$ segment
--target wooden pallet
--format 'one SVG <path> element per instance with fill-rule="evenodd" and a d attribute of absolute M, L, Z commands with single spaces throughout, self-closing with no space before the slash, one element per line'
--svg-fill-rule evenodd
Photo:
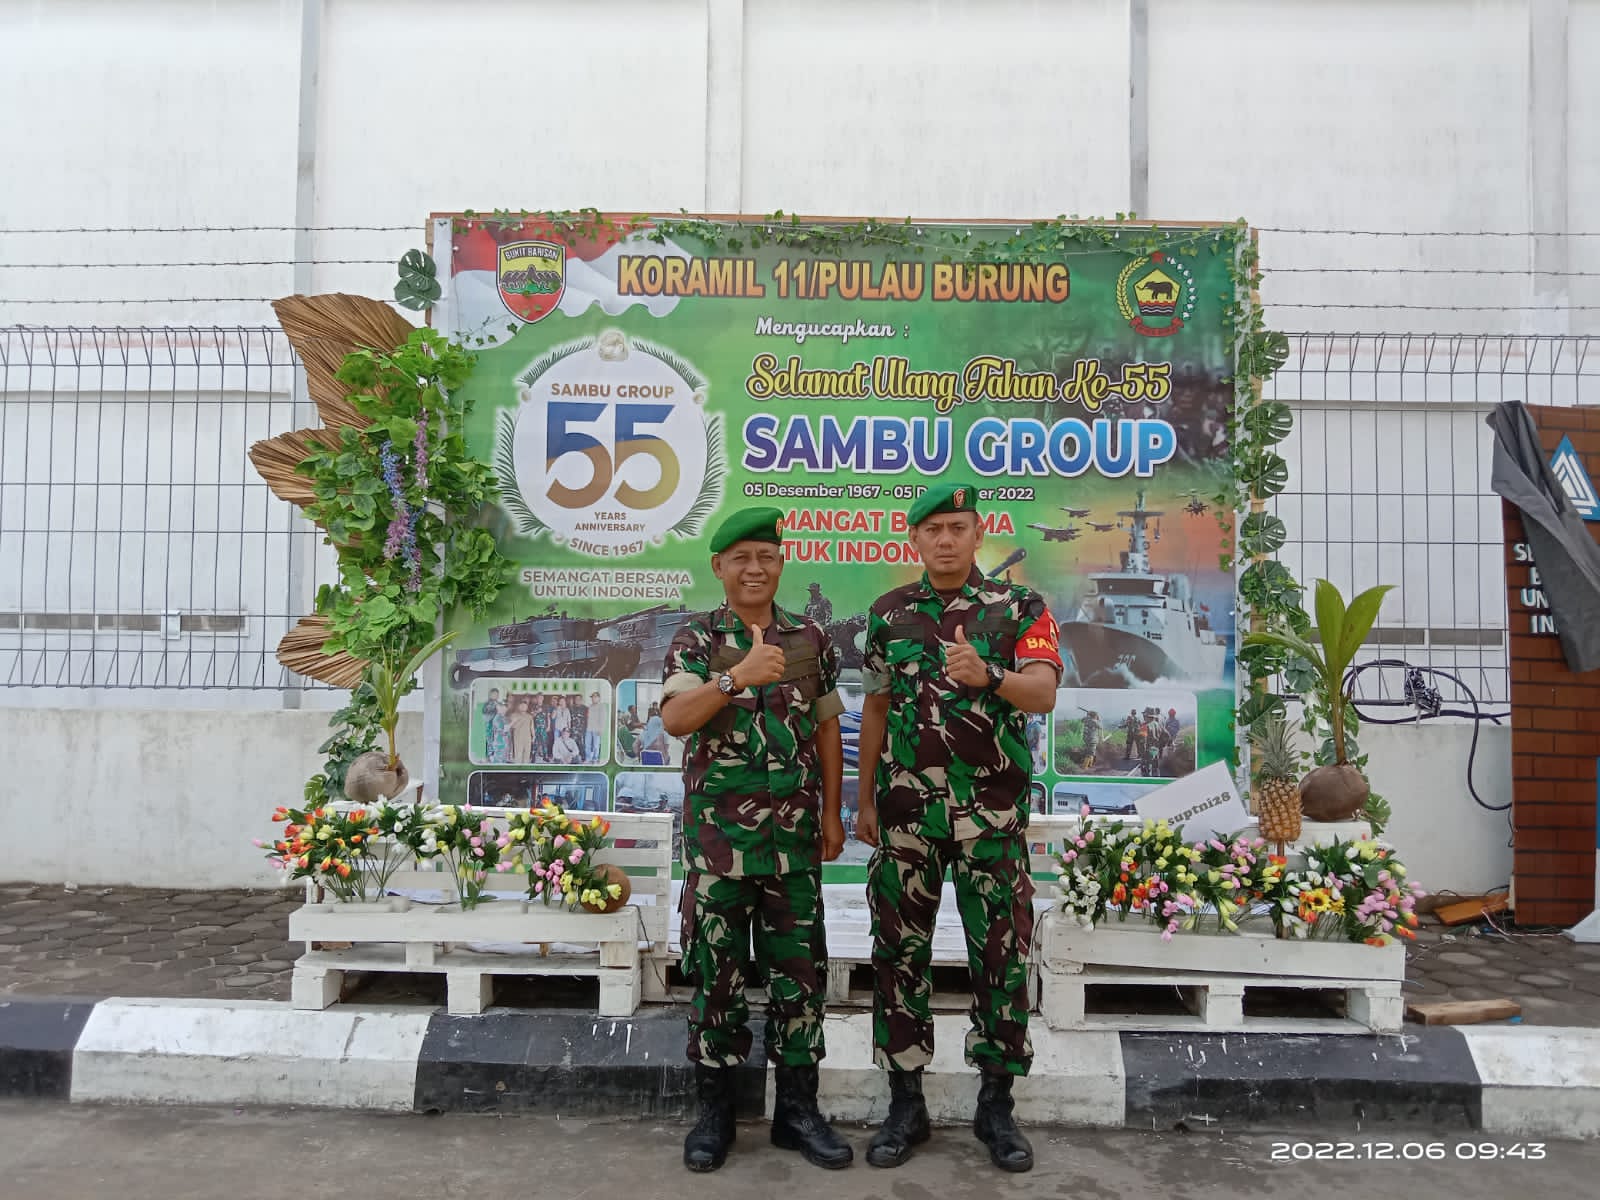
<path fill-rule="evenodd" d="M 588 954 L 512 955 L 486 953 L 451 947 L 428 956 L 420 946 L 368 945 L 357 950 L 308 952 L 297 961 L 293 972 L 291 1002 L 296 1009 L 322 1009 L 339 1000 L 347 972 L 443 974 L 446 981 L 446 1009 L 453 1015 L 481 1014 L 492 1002 L 494 979 L 511 976 L 592 976 L 599 982 L 598 1016 L 625 1017 L 633 1015 L 640 1004 L 643 970 L 637 958 L 624 966 L 608 966 Z"/>
<path fill-rule="evenodd" d="M 1268 928 L 1242 930 L 1238 933 L 1183 933 L 1163 942 L 1158 929 L 1142 919 L 1110 920 L 1088 931 L 1060 912 L 1051 912 L 1038 923 L 1036 941 L 1040 960 L 1052 971 L 1069 975 L 1089 967 L 1153 969 L 1174 972 L 1198 972 L 1211 975 L 1270 976 L 1332 981 L 1404 981 L 1405 949 L 1398 943 L 1379 948 L 1342 941 L 1279 939 Z"/>
<path fill-rule="evenodd" d="M 1041 973 L 1041 1012 L 1050 1028 L 1064 1030 L 1104 1029 L 1147 1030 L 1192 1029 L 1217 1032 L 1327 1032 L 1363 1029 L 1381 1033 L 1400 1030 L 1405 1009 L 1398 981 L 1338 981 L 1300 977 L 1219 975 L 1191 972 L 1089 967 L 1071 974 L 1047 970 Z M 1296 992 L 1308 994 L 1287 1012 L 1262 1012 L 1263 1006 Z M 1318 1000 L 1332 1000 L 1334 1006 L 1319 1012 Z"/>
<path fill-rule="evenodd" d="M 1062 913 L 1050 913 L 1039 925 L 1041 1011 L 1051 1028 L 1200 1029 L 1221 1031 L 1276 1030 L 1284 1032 L 1361 1028 L 1385 1032 L 1399 1029 L 1405 1013 L 1401 993 L 1405 970 L 1404 948 L 1398 944 L 1378 948 L 1344 942 L 1280 939 L 1263 930 L 1235 934 L 1185 933 L 1164 942 L 1155 927 L 1141 921 L 1111 922 L 1087 931 Z M 1286 997 L 1308 1001 L 1291 1005 L 1289 1012 L 1268 1015 L 1269 1002 Z M 1318 1012 L 1318 1000 L 1334 1002 L 1332 1011 Z"/>
<path fill-rule="evenodd" d="M 423 904 L 404 897 L 421 894 L 444 895 L 451 884 L 438 870 L 397 871 L 389 886 L 402 897 L 363 905 L 312 900 L 290 915 L 289 939 L 307 944 L 294 969 L 291 999 L 295 1008 L 321 1009 L 339 1001 L 347 972 L 432 973 L 446 976 L 448 1011 L 461 1014 L 479 1013 L 491 1003 L 496 976 L 593 976 L 599 980 L 599 1016 L 630 1016 L 640 1003 L 650 958 L 666 950 L 670 920 L 672 817 L 668 814 L 609 814 L 614 844 L 596 858 L 629 869 L 633 900 L 613 914 L 588 913 L 514 899 L 495 899 L 466 912 L 454 904 Z M 472 950 L 473 945 L 520 945 L 545 948 L 556 943 L 595 947 L 595 952 L 570 954 L 501 954 Z M 486 809 L 488 815 L 505 815 L 508 810 Z M 504 877 L 505 886 L 515 886 L 514 876 Z"/>

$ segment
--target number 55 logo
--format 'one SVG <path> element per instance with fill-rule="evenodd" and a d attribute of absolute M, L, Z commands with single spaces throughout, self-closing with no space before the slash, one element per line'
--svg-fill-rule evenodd
<path fill-rule="evenodd" d="M 518 378 L 519 406 L 500 413 L 496 442 L 496 470 L 501 479 L 502 505 L 523 536 L 548 532 L 556 542 L 596 557 L 626 557 L 661 543 L 667 533 L 694 537 L 721 500 L 724 472 L 720 417 L 704 412 L 704 381 L 693 368 L 670 351 L 639 341 L 619 351 L 620 334 L 608 333 L 597 351 L 596 339 L 586 338 L 545 354 Z"/>
<path fill-rule="evenodd" d="M 612 406 L 590 402 L 550 401 L 546 407 L 547 498 L 562 509 L 586 510 L 608 498 L 636 511 L 655 509 L 671 499 L 679 484 L 681 472 L 678 457 L 669 444 L 654 431 L 662 429 L 673 414 L 672 405 L 623 403 Z M 629 470 L 628 463 L 642 456 L 654 464 Z M 584 429 L 602 431 L 610 424 L 610 438 L 596 437 Z M 587 480 L 575 487 L 561 481 L 574 475 Z M 654 475 L 654 486 L 640 487 L 635 482 Z"/>

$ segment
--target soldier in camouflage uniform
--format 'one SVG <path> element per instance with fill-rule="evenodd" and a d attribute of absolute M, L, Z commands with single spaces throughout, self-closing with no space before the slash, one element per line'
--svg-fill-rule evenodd
<path fill-rule="evenodd" d="M 1026 714 L 1052 711 L 1061 670 L 1056 626 L 1041 597 L 1024 586 L 984 578 L 974 563 L 983 534 L 971 485 L 946 484 L 929 488 L 909 510 L 910 539 L 927 569 L 920 580 L 879 597 L 870 610 L 863 672 L 864 704 L 860 732 L 861 801 L 857 837 L 877 848 L 869 869 L 868 895 L 873 925 L 875 1062 L 889 1072 L 892 1105 L 866 1156 L 874 1166 L 899 1166 L 930 1133 L 920 1074 L 933 1055 L 931 945 L 946 869 L 951 871 L 966 939 L 973 994 L 965 1061 L 982 1072 L 974 1128 L 996 1165 L 1011 1172 L 1031 1169 L 1033 1151 L 1013 1121 L 1012 1080 L 1029 1070 L 1027 963 L 1034 917 L 1026 831 L 1032 761 L 1025 738 Z"/>
<path fill-rule="evenodd" d="M 832 620 L 832 604 L 822 592 L 818 583 L 813 582 L 809 586 L 809 596 L 805 609 L 805 615 L 819 626 L 826 627 Z"/>
<path fill-rule="evenodd" d="M 692 1170 L 716 1170 L 734 1138 L 734 1070 L 752 1050 L 745 991 L 753 934 L 755 971 L 768 985 L 765 1052 L 777 1069 L 771 1141 L 830 1169 L 850 1165 L 853 1150 L 830 1127 L 817 1109 L 818 1062 L 823 1056 L 827 961 L 820 864 L 839 855 L 845 842 L 840 810 L 843 760 L 836 652 L 818 625 L 773 603 L 783 568 L 781 512 L 754 508 L 731 516 L 712 537 L 712 570 L 723 583 L 727 603 L 686 623 L 675 637 L 665 661 L 662 716 L 669 734 L 689 737 L 684 763 L 685 797 L 682 965 L 696 985 L 689 1023 L 688 1057 L 695 1062 L 700 1118 L 685 1140 L 684 1163 Z"/>

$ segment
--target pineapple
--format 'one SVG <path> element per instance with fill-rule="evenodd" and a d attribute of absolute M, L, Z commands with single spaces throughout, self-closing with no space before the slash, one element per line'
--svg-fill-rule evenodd
<path fill-rule="evenodd" d="M 1298 754 L 1291 744 L 1297 725 L 1279 716 L 1272 716 L 1264 721 L 1254 743 L 1256 758 L 1254 778 L 1260 831 L 1263 838 L 1276 844 L 1281 855 L 1286 844 L 1299 837 L 1302 826 L 1302 812 L 1298 786 Z"/>

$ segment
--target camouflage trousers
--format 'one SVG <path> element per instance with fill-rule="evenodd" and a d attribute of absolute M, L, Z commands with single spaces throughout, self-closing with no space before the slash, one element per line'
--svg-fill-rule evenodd
<path fill-rule="evenodd" d="M 934 1050 L 931 967 L 933 935 L 946 869 L 951 871 L 966 943 L 973 998 L 964 1055 L 968 1066 L 1026 1076 L 1033 1056 L 1029 1033 L 1028 959 L 1034 921 L 1027 843 L 1020 837 L 990 837 L 968 840 L 929 840 L 905 830 L 886 829 L 869 868 L 868 896 L 872 916 L 874 987 L 874 1062 L 883 1069 L 905 1071 L 928 1065 Z"/>
<path fill-rule="evenodd" d="M 682 968 L 696 985 L 689 1018 L 688 1059 L 710 1065 L 735 1066 L 747 1059 L 753 1044 L 745 993 L 753 943 L 755 975 L 765 980 L 768 996 L 764 1041 L 768 1059 L 785 1066 L 813 1065 L 825 1055 L 823 1020 L 826 999 L 827 959 L 820 870 L 737 878 L 689 871 L 681 892 Z"/>

